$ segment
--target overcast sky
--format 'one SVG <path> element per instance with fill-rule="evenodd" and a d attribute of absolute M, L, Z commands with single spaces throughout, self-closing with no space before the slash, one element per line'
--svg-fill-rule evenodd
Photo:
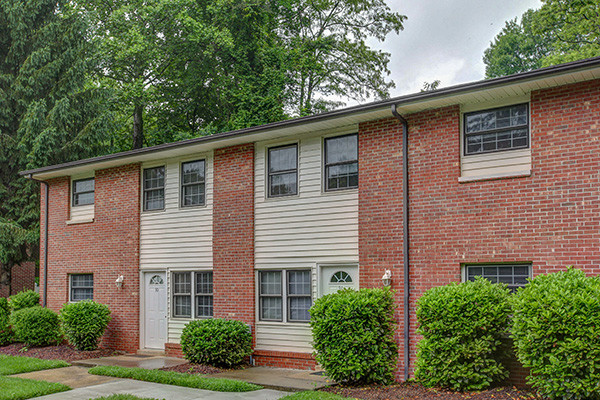
<path fill-rule="evenodd" d="M 392 9 L 408 17 L 404 24 L 404 30 L 398 35 L 390 35 L 384 43 L 375 42 L 370 44 L 391 53 L 390 76 L 396 84 L 396 88 L 392 90 L 391 95 L 396 96 L 417 92 L 421 89 L 424 81 L 431 82 L 437 79 L 441 80 L 441 87 L 483 79 L 485 69 L 482 59 L 483 53 L 493 39 L 500 31 L 508 19 L 518 17 L 529 8 L 539 8 L 542 3 L 538 0 L 387 0 Z"/>

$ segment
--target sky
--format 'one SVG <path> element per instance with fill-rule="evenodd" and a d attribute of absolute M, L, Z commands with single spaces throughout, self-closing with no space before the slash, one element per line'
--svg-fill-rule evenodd
<path fill-rule="evenodd" d="M 376 41 L 369 43 L 372 47 L 384 50 L 392 54 L 388 67 L 391 72 L 389 77 L 395 82 L 396 88 L 391 90 L 391 97 L 412 93 L 419 92 L 424 82 L 441 81 L 441 87 L 484 79 L 485 67 L 482 60 L 484 51 L 504 26 L 505 21 L 521 16 L 523 12 L 530 8 L 538 9 L 541 5 L 541 0 L 388 0 L 389 6 L 395 11 L 408 16 L 403 29 L 398 35 L 391 33 L 383 44 Z"/>

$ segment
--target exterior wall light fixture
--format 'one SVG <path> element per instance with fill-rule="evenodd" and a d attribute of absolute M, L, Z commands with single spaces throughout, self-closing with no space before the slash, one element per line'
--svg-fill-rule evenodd
<path fill-rule="evenodd" d="M 392 275 L 390 270 L 386 270 L 383 276 L 382 277 L 383 286 L 386 287 L 392 286 L 391 285 L 392 280 L 391 275 Z"/>

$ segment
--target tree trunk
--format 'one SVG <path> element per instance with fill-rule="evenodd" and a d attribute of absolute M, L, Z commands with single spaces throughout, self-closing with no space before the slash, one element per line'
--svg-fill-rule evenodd
<path fill-rule="evenodd" d="M 144 140 L 143 123 L 143 111 L 144 109 L 142 105 L 136 104 L 134 108 L 133 121 L 133 149 L 138 149 L 143 147 Z"/>

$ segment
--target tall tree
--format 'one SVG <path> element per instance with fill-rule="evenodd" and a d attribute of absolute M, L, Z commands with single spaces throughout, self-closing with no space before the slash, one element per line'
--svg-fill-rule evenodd
<path fill-rule="evenodd" d="M 385 79 L 388 74 L 389 53 L 369 48 L 366 40 L 373 39 L 383 42 L 390 32 L 399 33 L 403 28 L 402 23 L 406 17 L 390 10 L 385 0 L 289 0 L 280 2 L 279 7 L 280 13 L 279 34 L 284 42 L 288 57 L 289 93 L 291 100 L 289 107 L 294 114 L 304 115 L 327 110 L 339 105 L 333 98 L 346 98 L 360 100 L 371 97 L 382 98 L 389 96 L 389 89 L 394 87 L 394 83 Z"/>
<path fill-rule="evenodd" d="M 600 0 L 543 0 L 541 9 L 535 10 L 529 10 L 523 14 L 520 20 L 510 20 L 486 50 L 483 59 L 486 66 L 486 77 L 490 78 L 523 72 L 533 69 L 600 55 Z"/>
<path fill-rule="evenodd" d="M 110 150 L 111 117 L 100 107 L 104 102 L 105 93 L 85 84 L 90 65 L 86 19 L 66 0 L 14 0 L 0 2 L 0 266 L 2 282 L 10 284 L 12 266 L 28 259 L 35 259 L 39 226 L 38 184 L 19 177 L 19 170 L 47 165 L 98 154 Z"/>

